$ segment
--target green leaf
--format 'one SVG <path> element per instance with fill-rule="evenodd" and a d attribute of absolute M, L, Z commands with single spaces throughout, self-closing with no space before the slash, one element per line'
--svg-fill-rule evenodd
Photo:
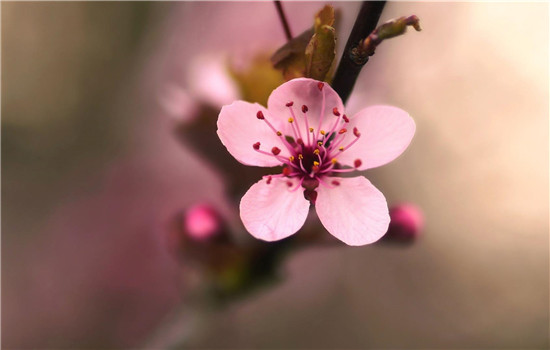
<path fill-rule="evenodd" d="M 331 67 L 335 57 L 335 31 L 333 27 L 327 26 L 322 26 L 319 32 L 315 33 L 308 44 L 305 51 L 306 61 L 306 76 L 318 80 L 324 80 Z"/>
<path fill-rule="evenodd" d="M 305 51 L 306 67 L 305 76 L 318 80 L 325 80 L 327 74 L 330 70 L 336 54 L 335 50 L 336 42 L 335 30 L 332 26 L 334 23 L 334 10 L 331 6 L 327 5 L 316 14 L 314 26 L 315 32 L 308 44 Z"/>
<path fill-rule="evenodd" d="M 316 32 L 320 29 L 320 27 L 325 25 L 333 27 L 332 26 L 334 25 L 335 15 L 334 9 L 333 7 L 329 5 L 325 5 L 325 7 L 318 12 L 315 17 L 314 28 Z"/>
<path fill-rule="evenodd" d="M 326 80 L 327 74 L 331 69 L 335 56 L 335 30 L 333 27 L 335 16 L 334 10 L 331 5 L 326 5 L 315 15 L 313 28 L 309 29 L 298 36 L 292 39 L 284 45 L 271 57 L 271 61 L 275 68 L 281 70 L 285 79 L 288 80 L 300 77 L 307 77 L 319 80 Z"/>

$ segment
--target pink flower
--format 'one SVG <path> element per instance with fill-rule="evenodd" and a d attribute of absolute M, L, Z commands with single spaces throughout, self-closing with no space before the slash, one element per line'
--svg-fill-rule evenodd
<path fill-rule="evenodd" d="M 390 219 L 384 195 L 363 176 L 340 178 L 338 174 L 373 168 L 388 163 L 400 155 L 410 143 L 415 131 L 415 124 L 408 114 L 400 109 L 388 106 L 373 106 L 362 110 L 349 119 L 344 113 L 344 106 L 339 96 L 328 84 L 307 78 L 298 78 L 283 84 L 273 91 L 269 98 L 267 109 L 260 105 L 239 101 L 223 107 L 218 118 L 218 135 L 230 154 L 243 164 L 264 167 L 283 166 L 281 174 L 266 176 L 251 187 L 243 197 L 240 204 L 240 215 L 245 227 L 254 237 L 268 241 L 276 241 L 292 235 L 303 226 L 309 211 L 310 202 L 314 204 L 320 221 L 331 234 L 349 245 L 362 245 L 372 243 L 381 238 L 387 230 Z"/>

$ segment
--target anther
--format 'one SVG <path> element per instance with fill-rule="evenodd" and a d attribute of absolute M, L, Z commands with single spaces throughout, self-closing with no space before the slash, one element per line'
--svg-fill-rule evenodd
<path fill-rule="evenodd" d="M 317 161 L 315 161 L 313 162 L 314 166 L 319 166 L 320 163 Z"/>
<path fill-rule="evenodd" d="M 291 102 L 286 103 L 286 107 L 290 107 L 293 106 L 294 102 L 293 101 L 289 101 Z"/>
<path fill-rule="evenodd" d="M 308 107 L 305 105 L 303 105 L 302 108 L 302 112 L 304 113 L 308 112 Z"/>
<path fill-rule="evenodd" d="M 272 176 L 269 175 L 267 178 L 266 183 L 267 184 L 269 185 L 270 184 L 272 180 Z"/>
<path fill-rule="evenodd" d="M 281 151 L 278 147 L 273 147 L 271 151 L 274 155 L 278 155 Z"/>
<path fill-rule="evenodd" d="M 317 145 L 318 143 L 318 146 L 323 146 L 323 141 L 318 141 Z"/>
<path fill-rule="evenodd" d="M 292 162 L 296 159 L 295 158 L 294 156 L 290 156 L 289 159 L 290 162 Z"/>
<path fill-rule="evenodd" d="M 342 134 L 343 134 L 347 132 L 347 129 L 343 128 L 337 133 Z"/>
<path fill-rule="evenodd" d="M 331 161 L 331 162 L 333 165 L 337 163 L 337 159 L 336 158 L 332 158 Z"/>
<path fill-rule="evenodd" d="M 316 155 L 319 155 L 320 151 L 319 149 L 315 149 L 313 153 Z"/>
<path fill-rule="evenodd" d="M 287 181 L 287 185 L 288 187 L 292 187 L 293 185 L 294 184 L 290 181 Z"/>
<path fill-rule="evenodd" d="M 333 110 L 333 114 L 336 116 L 340 116 L 340 113 L 337 108 L 338 107 L 334 107 Z"/>
<path fill-rule="evenodd" d="M 339 186 L 340 184 L 340 182 L 336 180 L 333 180 L 331 183 L 336 186 Z"/>
<path fill-rule="evenodd" d="M 262 111 L 258 111 L 257 114 L 257 118 L 261 120 L 265 119 L 264 115 L 263 115 Z"/>
<path fill-rule="evenodd" d="M 279 131 L 276 132 L 277 136 L 282 136 L 282 133 Z"/>
<path fill-rule="evenodd" d="M 345 122 L 348 123 L 350 122 L 348 121 L 350 121 L 348 117 L 344 114 L 342 117 Z"/>
<path fill-rule="evenodd" d="M 301 154 L 298 155 L 299 160 L 303 160 L 303 155 Z"/>
<path fill-rule="evenodd" d="M 282 169 L 282 173 L 283 175 L 288 177 L 291 173 L 291 169 L 289 167 L 285 167 Z"/>
<path fill-rule="evenodd" d="M 323 135 L 327 134 L 326 133 L 324 130 L 320 130 L 320 134 Z"/>
<path fill-rule="evenodd" d="M 360 133 L 357 128 L 358 127 L 354 127 L 353 132 L 356 137 L 360 137 L 361 134 Z"/>
<path fill-rule="evenodd" d="M 294 120 L 291 116 L 289 119 L 288 117 L 288 122 L 291 123 L 295 122 L 294 121 Z"/>
<path fill-rule="evenodd" d="M 311 133 L 315 132 L 314 131 L 314 128 L 311 128 L 310 126 L 309 131 Z"/>
<path fill-rule="evenodd" d="M 260 146 L 260 142 L 257 142 L 253 144 L 253 148 L 256 150 L 259 150 Z"/>
<path fill-rule="evenodd" d="M 321 92 L 324 86 L 324 83 L 323 82 L 319 82 L 317 86 L 318 86 L 318 87 Z"/>
<path fill-rule="evenodd" d="M 344 147 L 342 146 L 341 145 L 338 149 L 340 150 L 338 151 L 344 151 Z"/>
<path fill-rule="evenodd" d="M 354 162 L 354 167 L 357 168 L 361 166 L 362 162 L 360 159 L 356 159 Z"/>

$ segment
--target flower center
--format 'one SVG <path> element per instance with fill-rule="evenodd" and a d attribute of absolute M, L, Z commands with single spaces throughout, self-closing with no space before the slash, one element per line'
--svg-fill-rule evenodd
<path fill-rule="evenodd" d="M 322 101 L 321 110 L 316 125 L 312 125 L 309 114 L 309 109 L 307 105 L 296 106 L 293 100 L 284 105 L 288 110 L 287 120 L 288 126 L 285 132 L 276 129 L 261 111 L 257 111 L 257 119 L 265 122 L 280 139 L 282 143 L 286 148 L 290 156 L 286 157 L 280 156 L 281 150 L 277 147 L 273 147 L 270 152 L 262 150 L 260 141 L 253 144 L 253 149 L 267 156 L 275 157 L 283 164 L 283 170 L 281 174 L 269 176 L 269 183 L 272 177 L 280 177 L 295 178 L 299 180 L 298 184 L 292 191 L 302 187 L 308 192 L 314 191 L 319 184 L 331 187 L 340 185 L 336 180 L 330 183 L 323 180 L 324 177 L 338 173 L 355 171 L 362 163 L 360 159 L 356 159 L 353 165 L 338 163 L 338 156 L 354 145 L 361 136 L 359 130 L 354 127 L 352 132 L 348 132 L 346 127 L 350 121 L 348 117 L 339 111 L 337 107 L 332 107 L 332 114 L 325 115 L 325 96 L 324 83 L 320 82 L 318 86 Z M 332 123 L 323 123 L 323 119 L 329 117 L 334 119 Z M 322 129 L 322 125 L 330 125 L 326 130 Z"/>

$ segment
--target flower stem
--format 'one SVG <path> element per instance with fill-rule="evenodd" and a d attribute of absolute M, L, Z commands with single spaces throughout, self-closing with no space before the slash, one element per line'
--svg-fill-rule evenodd
<path fill-rule="evenodd" d="M 285 35 L 287 39 L 287 41 L 290 41 L 293 37 L 287 20 L 284 11 L 282 7 L 281 1 L 274 1 L 280 20 L 285 32 Z"/>
<path fill-rule="evenodd" d="M 355 60 L 352 55 L 352 50 L 358 46 L 360 42 L 366 38 L 376 27 L 383 9 L 387 1 L 363 1 L 363 2 L 350 35 L 347 42 L 341 59 L 336 72 L 332 83 L 332 87 L 340 96 L 344 104 L 349 97 L 359 74 L 366 60 L 361 61 Z"/>

